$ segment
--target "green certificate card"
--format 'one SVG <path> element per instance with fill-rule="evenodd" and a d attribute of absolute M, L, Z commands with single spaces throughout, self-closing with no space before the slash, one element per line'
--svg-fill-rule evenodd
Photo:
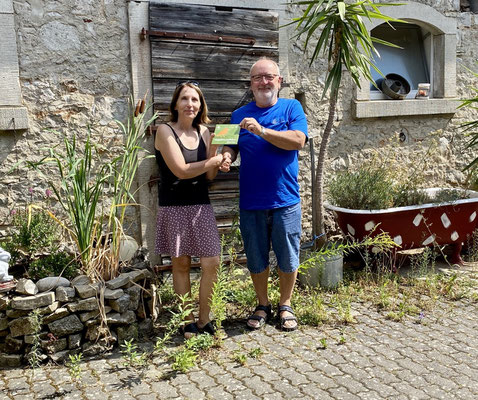
<path fill-rule="evenodd" d="M 212 141 L 212 144 L 223 145 L 229 145 L 227 144 L 234 145 L 238 143 L 240 127 L 238 124 L 217 124 L 214 133 L 215 135 Z"/>

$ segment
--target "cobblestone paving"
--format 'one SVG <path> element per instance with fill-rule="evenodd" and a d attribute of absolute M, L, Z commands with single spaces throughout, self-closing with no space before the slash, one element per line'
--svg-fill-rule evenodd
<path fill-rule="evenodd" d="M 280 332 L 272 325 L 268 325 L 260 332 L 244 332 L 240 324 L 226 326 L 228 336 L 222 349 L 214 350 L 208 360 L 202 360 L 197 367 L 185 374 L 165 374 L 169 370 L 163 359 L 157 357 L 143 369 L 126 368 L 119 352 L 83 362 L 81 380 L 74 382 L 65 367 L 47 366 L 38 369 L 33 378 L 29 369 L 0 370 L 0 399 L 135 399 L 139 400 L 160 399 L 478 399 L 478 331 L 477 304 L 468 302 L 443 304 L 439 311 L 420 320 L 410 318 L 400 322 L 391 321 L 371 307 L 355 304 L 357 323 L 343 327 L 303 327 L 298 331 L 289 334 Z M 248 352 L 260 347 L 264 353 L 258 358 L 251 357 Z M 239 353 L 247 356 L 247 363 L 243 366 L 236 360 Z M 326 338 L 326 349 L 321 344 L 321 338 Z"/>

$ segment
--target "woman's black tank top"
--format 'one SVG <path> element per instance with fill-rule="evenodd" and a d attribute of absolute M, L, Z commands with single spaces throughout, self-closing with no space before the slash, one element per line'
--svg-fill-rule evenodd
<path fill-rule="evenodd" d="M 188 179 L 178 179 L 167 166 L 161 153 L 155 147 L 155 154 L 161 177 L 159 184 L 158 197 L 160 206 L 180 206 L 185 205 L 210 204 L 208 193 L 208 183 L 205 173 L 194 178 Z M 207 157 L 207 149 L 203 139 L 198 129 L 199 141 L 198 148 L 193 150 L 187 149 L 182 143 L 173 128 L 169 124 L 165 124 L 171 129 L 184 157 L 186 163 L 190 163 L 205 160 Z"/>

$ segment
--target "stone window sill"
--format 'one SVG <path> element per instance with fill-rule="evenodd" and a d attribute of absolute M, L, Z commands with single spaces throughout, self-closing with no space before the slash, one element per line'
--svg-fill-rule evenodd
<path fill-rule="evenodd" d="M 430 99 L 426 100 L 410 99 L 408 100 L 386 100 L 360 101 L 354 100 L 353 105 L 353 117 L 357 119 L 367 118 L 390 117 L 402 116 L 425 115 L 450 114 L 454 114 L 461 101 L 457 99 Z"/>
<path fill-rule="evenodd" d="M 6 131 L 28 129 L 28 115 L 27 108 L 19 106 L 18 107 L 8 106 L 0 106 L 0 131 Z"/>

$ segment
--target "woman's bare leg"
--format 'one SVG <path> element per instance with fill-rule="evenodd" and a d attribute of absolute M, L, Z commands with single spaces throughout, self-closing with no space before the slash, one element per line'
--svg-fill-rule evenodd
<path fill-rule="evenodd" d="M 217 270 L 219 266 L 219 256 L 214 257 L 204 257 L 200 259 L 201 267 L 201 275 L 199 295 L 199 313 L 198 326 L 201 328 L 210 321 L 210 310 L 211 306 L 210 301 L 214 284 L 217 278 Z"/>

